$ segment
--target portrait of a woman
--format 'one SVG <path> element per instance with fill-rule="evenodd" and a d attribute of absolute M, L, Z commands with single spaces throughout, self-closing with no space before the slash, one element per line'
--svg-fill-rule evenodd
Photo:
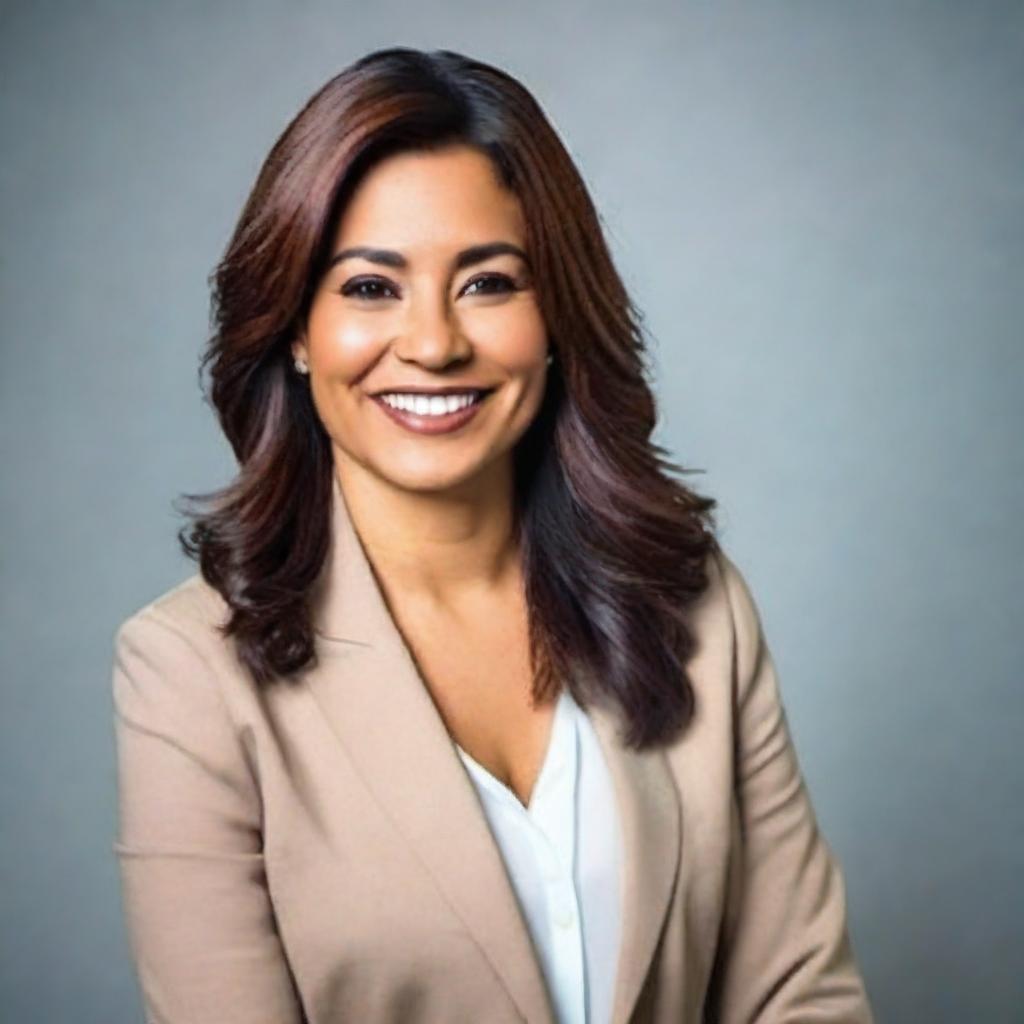
<path fill-rule="evenodd" d="M 338 1024 L 342 1022 L 596 1024 L 871 1022 L 871 1009 L 850 939 L 842 868 L 819 828 L 797 758 L 755 597 L 716 536 L 713 499 L 690 488 L 653 438 L 657 411 L 640 319 L 613 264 L 594 204 L 568 151 L 529 90 L 504 71 L 456 52 L 395 47 L 370 53 L 325 83 L 292 120 L 266 157 L 213 278 L 214 329 L 203 357 L 212 405 L 239 467 L 229 485 L 194 501 L 181 541 L 198 571 L 130 616 L 117 631 L 113 671 L 119 804 L 116 852 L 137 974 L 153 1024 Z"/>

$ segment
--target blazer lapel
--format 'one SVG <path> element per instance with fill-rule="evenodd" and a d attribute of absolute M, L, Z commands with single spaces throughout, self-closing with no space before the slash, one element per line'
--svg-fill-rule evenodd
<path fill-rule="evenodd" d="M 555 1016 L 537 955 L 501 854 L 469 777 L 390 610 L 351 520 L 337 477 L 333 478 L 331 548 L 312 600 L 319 661 L 304 677 L 353 764 L 399 832 L 405 836 L 466 928 L 472 933 L 526 1021 L 554 1024 Z M 638 754 L 621 745 L 612 713 L 596 707 L 589 710 L 612 775 L 623 833 L 623 927 L 612 1024 L 627 1024 L 650 964 L 670 898 L 680 846 L 679 803 L 664 756 L 657 752 Z"/>
<path fill-rule="evenodd" d="M 607 762 L 617 800 L 623 846 L 622 877 L 623 888 L 621 938 L 611 1024 L 626 1024 L 630 1021 L 657 948 L 658 941 L 673 892 L 673 884 L 678 874 L 682 831 L 680 797 L 664 755 L 659 749 L 640 753 L 626 747 L 619 738 L 617 716 L 595 703 L 587 709 Z"/>

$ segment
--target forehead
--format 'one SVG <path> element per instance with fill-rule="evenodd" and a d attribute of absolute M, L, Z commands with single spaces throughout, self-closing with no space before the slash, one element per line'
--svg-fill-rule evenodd
<path fill-rule="evenodd" d="M 489 157 L 474 148 L 459 145 L 432 152 L 405 152 L 391 155 L 371 167 L 357 185 L 343 211 L 335 233 L 335 247 L 368 244 L 413 252 L 502 239 L 524 244 L 525 224 L 518 196 L 504 188 Z"/>

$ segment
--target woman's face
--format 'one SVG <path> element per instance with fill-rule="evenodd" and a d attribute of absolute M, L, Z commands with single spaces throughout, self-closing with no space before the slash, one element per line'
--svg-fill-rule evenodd
<path fill-rule="evenodd" d="M 367 472 L 396 487 L 414 490 L 442 490 L 481 483 L 502 464 L 541 408 L 546 376 L 547 336 L 525 254 L 525 224 L 518 198 L 501 187 L 487 156 L 460 145 L 440 151 L 399 153 L 376 164 L 359 183 L 341 216 L 333 242 L 333 261 L 314 295 L 306 329 L 293 345 L 294 354 L 307 359 L 314 405 L 330 437 L 340 475 Z M 489 392 L 469 410 L 447 411 L 478 388 Z M 385 400 L 408 409 L 391 414 Z M 345 255 L 354 248 L 378 251 Z M 435 395 L 440 390 L 451 393 L 446 400 Z"/>

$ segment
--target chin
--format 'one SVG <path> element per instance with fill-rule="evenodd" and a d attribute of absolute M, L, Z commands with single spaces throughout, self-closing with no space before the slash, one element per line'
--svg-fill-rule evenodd
<path fill-rule="evenodd" d="M 475 479 L 483 475 L 487 465 L 474 463 L 457 469 L 450 464 L 442 466 L 434 465 L 381 466 L 373 467 L 372 471 L 383 481 L 395 488 L 411 492 L 428 493 L 438 493 L 449 492 L 472 484 Z"/>

